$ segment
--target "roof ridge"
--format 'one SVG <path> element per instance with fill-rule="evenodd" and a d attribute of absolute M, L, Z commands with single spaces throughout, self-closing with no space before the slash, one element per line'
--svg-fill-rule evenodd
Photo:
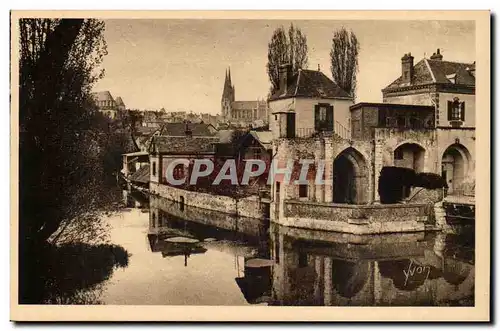
<path fill-rule="evenodd" d="M 299 70 L 297 75 L 297 79 L 295 91 L 293 95 L 294 96 L 296 96 L 298 91 L 298 88 L 300 84 L 300 79 L 302 70 Z"/>
<path fill-rule="evenodd" d="M 445 63 L 443 62 L 450 63 L 466 65 L 471 65 L 475 63 L 462 62 L 454 61 L 443 60 L 431 59 L 424 59 L 430 61 L 437 63 Z"/>
<path fill-rule="evenodd" d="M 431 76 L 433 82 L 434 82 L 435 84 L 436 80 L 435 76 L 428 62 L 428 59 L 424 59 L 425 65 L 426 63 L 426 68 L 427 68 Z"/>

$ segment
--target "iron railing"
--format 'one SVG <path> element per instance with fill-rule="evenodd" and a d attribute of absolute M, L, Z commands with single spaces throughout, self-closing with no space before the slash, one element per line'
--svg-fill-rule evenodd
<path fill-rule="evenodd" d="M 295 131 L 295 136 L 299 138 L 309 138 L 321 135 L 329 135 L 333 133 L 342 138 L 347 140 L 351 140 L 351 134 L 350 130 L 337 121 L 335 121 L 334 125 L 332 130 L 313 128 L 297 128 Z"/>

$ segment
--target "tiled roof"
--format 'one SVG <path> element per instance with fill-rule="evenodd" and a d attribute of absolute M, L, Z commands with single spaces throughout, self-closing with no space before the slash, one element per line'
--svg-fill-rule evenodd
<path fill-rule="evenodd" d="M 192 136 L 214 136 L 213 130 L 211 125 L 204 123 L 166 123 L 162 128 L 161 135 L 164 136 L 186 136 L 186 127 L 190 130 Z"/>
<path fill-rule="evenodd" d="M 385 90 L 409 86 L 414 86 L 438 83 L 445 83 L 449 84 L 453 83 L 463 85 L 475 86 L 475 78 L 467 69 L 475 68 L 475 64 L 460 63 L 440 60 L 423 59 L 413 66 L 412 85 L 404 84 L 403 82 L 402 75 L 384 89 Z M 452 74 L 455 79 L 454 83 L 446 76 L 451 76 Z"/>
<path fill-rule="evenodd" d="M 271 100 L 295 97 L 320 98 L 331 99 L 351 99 L 350 95 L 320 71 L 308 70 L 300 70 L 297 74 L 293 75 L 287 85 L 287 90 L 283 94 L 281 90 L 273 94 L 270 99 Z"/>
<path fill-rule="evenodd" d="M 125 106 L 125 105 L 121 97 L 117 97 L 115 100 L 115 103 L 119 106 Z"/>
<path fill-rule="evenodd" d="M 98 101 L 114 101 L 113 97 L 112 97 L 110 92 L 108 91 L 99 91 L 101 92 L 97 92 L 93 93 L 93 95 L 97 102 Z"/>
<path fill-rule="evenodd" d="M 257 101 L 234 101 L 231 103 L 231 107 L 233 110 L 246 109 L 254 109 L 258 108 L 259 102 Z"/>
<path fill-rule="evenodd" d="M 471 68 L 472 64 L 444 61 L 434 60 L 427 60 L 435 78 L 436 82 L 441 83 L 448 83 L 450 82 L 446 76 L 448 75 L 457 74 L 456 79 L 456 84 L 470 85 L 475 85 L 475 77 L 467 71 L 467 68 Z"/>
<path fill-rule="evenodd" d="M 250 131 L 250 134 L 266 148 L 271 148 L 272 146 L 272 132 L 270 131 Z"/>
<path fill-rule="evenodd" d="M 154 136 L 149 152 L 153 152 L 165 154 L 175 154 L 179 155 L 194 154 L 209 154 L 214 152 L 214 144 L 218 142 L 218 137 L 205 137 L 195 136 L 191 137 L 173 136 Z"/>
<path fill-rule="evenodd" d="M 145 184 L 149 183 L 150 177 L 150 165 L 148 164 L 143 166 L 138 170 L 130 176 L 130 181 L 135 182 L 143 183 Z"/>

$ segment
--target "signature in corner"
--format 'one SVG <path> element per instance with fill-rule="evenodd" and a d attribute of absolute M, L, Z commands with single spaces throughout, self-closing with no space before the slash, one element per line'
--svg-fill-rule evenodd
<path fill-rule="evenodd" d="M 404 286 L 406 286 L 408 281 L 409 277 L 413 277 L 415 275 L 424 275 L 426 272 L 425 280 L 427 280 L 431 271 L 430 266 L 422 266 L 413 264 L 413 260 L 410 260 L 410 263 L 407 270 L 403 270 L 403 272 L 405 276 L 405 281 Z"/>

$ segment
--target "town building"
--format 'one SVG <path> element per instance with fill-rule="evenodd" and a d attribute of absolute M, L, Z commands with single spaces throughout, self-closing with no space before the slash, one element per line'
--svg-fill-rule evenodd
<path fill-rule="evenodd" d="M 100 112 L 101 112 L 107 116 L 112 119 L 116 118 L 119 111 L 125 111 L 126 107 L 121 97 L 114 99 L 109 91 L 102 91 L 93 93 L 92 94 L 95 102 Z"/>
<path fill-rule="evenodd" d="M 439 49 L 428 59 L 424 58 L 414 65 L 414 57 L 409 53 L 404 55 L 401 60 L 402 75 L 382 90 L 384 103 L 398 103 L 433 106 L 435 113 L 435 132 L 436 146 L 430 152 L 429 158 L 431 163 L 428 170 L 442 175 L 447 181 L 449 188 L 449 193 L 459 194 L 470 193 L 474 189 L 475 181 L 475 63 L 466 63 L 445 61 Z"/>
<path fill-rule="evenodd" d="M 242 162 L 251 159 L 271 160 L 283 169 L 291 161 L 312 160 L 312 170 L 303 181 L 287 180 L 286 176 L 273 176 L 270 185 L 259 183 L 260 187 L 270 190 L 270 194 L 264 198 L 256 191 L 244 204 L 234 195 L 221 196 L 213 186 L 206 186 L 213 190 L 203 196 L 190 193 L 187 204 L 249 215 L 267 215 L 272 221 L 285 226 L 359 234 L 424 231 L 429 226 L 443 227 L 443 218 L 434 220 L 436 207 L 446 194 L 453 196 L 474 196 L 475 181 L 475 64 L 470 64 L 444 61 L 439 49 L 430 59 L 423 59 L 414 65 L 412 54 L 405 54 L 401 60 L 401 76 L 382 90 L 383 103 L 354 103 L 353 97 L 319 70 L 300 70 L 293 75 L 290 65 L 282 65 L 279 70 L 279 87 L 268 99 L 268 130 L 240 130 L 235 140 L 235 131 L 218 129 L 203 123 L 186 123 L 164 128 L 153 138 L 149 149 L 151 164 L 151 188 L 154 193 L 184 201 L 186 194 L 166 187 L 164 171 L 173 158 L 208 158 L 216 162 L 233 157 Z M 447 189 L 407 185 L 396 202 L 388 204 L 380 198 L 381 173 L 389 169 L 403 170 L 429 179 L 435 173 L 446 179 Z M 233 119 L 239 108 L 234 106 L 234 88 L 228 71 L 222 97 L 222 113 L 224 118 Z M 188 178 L 189 166 L 180 165 L 173 173 Z M 228 202 L 231 206 L 226 208 L 222 201 Z"/>
<path fill-rule="evenodd" d="M 221 113 L 224 121 L 229 123 L 235 127 L 250 127 L 255 121 L 260 120 L 267 122 L 268 120 L 268 106 L 266 100 L 236 101 L 235 86 L 232 84 L 230 68 L 225 75 L 225 79 L 221 101 Z"/>
<path fill-rule="evenodd" d="M 412 168 L 417 173 L 435 173 L 443 176 L 448 184 L 448 195 L 474 195 L 475 125 L 475 77 L 474 64 L 445 62 L 439 50 L 429 59 L 423 59 L 414 66 L 411 54 L 405 54 L 401 61 L 402 75 L 382 90 L 384 103 L 359 103 L 354 105 L 351 97 L 320 71 L 302 70 L 291 76 L 290 65 L 280 67 L 280 83 L 278 91 L 272 95 L 269 101 L 271 115 L 269 126 L 273 134 L 273 156 L 284 168 L 288 160 L 312 159 L 317 168 L 323 161 L 325 184 L 316 184 L 316 178 L 308 178 L 306 183 L 285 182 L 279 177 L 275 177 L 271 191 L 272 198 L 271 211 L 272 218 L 283 225 L 314 228 L 357 233 L 399 231 L 417 231 L 424 228 L 422 220 L 427 218 L 428 212 L 424 205 L 442 200 L 438 191 L 430 191 L 414 188 L 408 196 L 408 203 L 400 205 L 398 213 L 405 216 L 385 223 L 391 217 L 386 207 L 380 204 L 379 187 L 380 173 L 384 167 Z"/>

